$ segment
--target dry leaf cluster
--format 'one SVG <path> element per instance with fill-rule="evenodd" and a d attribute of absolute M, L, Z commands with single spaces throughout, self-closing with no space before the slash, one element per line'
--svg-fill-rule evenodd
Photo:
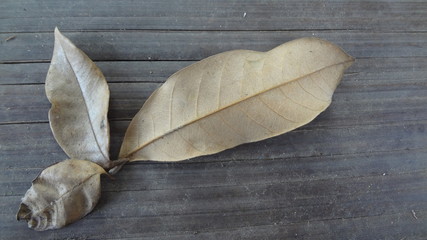
<path fill-rule="evenodd" d="M 127 161 L 179 161 L 198 156 L 216 153 L 244 143 L 257 141 L 285 133 L 310 122 L 330 105 L 334 91 L 342 77 L 344 70 L 352 64 L 354 59 L 332 43 L 317 38 L 303 38 L 285 43 L 267 52 L 240 50 L 225 52 L 206 58 L 175 73 L 158 89 L 152 94 L 131 122 L 122 144 L 118 160 L 111 161 L 109 155 L 109 126 L 107 116 L 109 101 L 109 89 L 103 74 L 91 60 L 68 39 L 55 28 L 55 40 L 53 56 L 46 80 L 46 94 L 52 106 L 49 112 L 49 121 L 54 137 L 70 159 L 50 166 L 41 172 L 23 198 L 17 216 L 18 220 L 26 220 L 29 227 L 39 231 L 60 228 L 81 218 L 93 210 L 100 196 L 100 174 L 116 173 Z"/>

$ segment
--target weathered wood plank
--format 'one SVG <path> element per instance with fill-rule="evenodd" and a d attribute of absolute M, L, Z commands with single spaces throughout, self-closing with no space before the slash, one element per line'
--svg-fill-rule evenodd
<path fill-rule="evenodd" d="M 169 236 L 185 236 L 188 229 L 197 229 L 198 233 L 209 235 L 215 232 L 229 233 L 245 227 L 258 227 L 266 225 L 279 226 L 289 229 L 290 225 L 324 223 L 336 219 L 340 219 L 340 228 L 344 228 L 346 222 L 362 218 L 367 222 L 395 221 L 397 227 L 402 229 L 404 234 L 419 233 L 425 230 L 422 226 L 425 216 L 419 209 L 425 209 L 427 200 L 426 189 L 426 149 L 418 151 L 403 151 L 384 153 L 369 153 L 352 155 L 322 156 L 303 158 L 296 157 L 285 159 L 260 159 L 224 162 L 190 162 L 162 164 L 151 163 L 127 165 L 117 176 L 117 180 L 113 181 L 105 179 L 103 196 L 100 206 L 84 220 L 56 233 L 56 237 L 72 235 L 74 231 L 98 238 L 119 238 L 124 233 L 113 233 L 118 230 L 98 231 L 104 226 L 116 226 L 126 225 L 126 236 L 155 236 L 166 231 Z M 3 197 L 0 215 L 8 216 L 1 225 L 9 231 L 17 228 L 18 224 L 14 224 L 7 220 L 14 216 L 14 206 L 20 201 L 16 192 Z M 19 189 L 23 193 L 29 185 L 29 174 L 35 170 L 13 169 L 7 172 L 18 185 L 2 186 L 2 192 Z M 331 225 L 329 230 L 320 231 L 326 236 L 334 229 L 334 235 L 345 234 Z M 405 230 L 407 219 L 413 222 L 410 232 Z M 369 234 L 366 236 L 378 236 L 371 233 L 358 232 L 353 229 L 352 234 Z M 219 221 L 213 221 L 222 216 L 227 225 L 221 225 Z M 42 238 L 50 235 L 52 231 L 37 235 Z M 418 211 L 418 216 L 415 220 L 411 210 Z M 21 229 L 18 234 L 27 234 L 25 229 Z M 396 214 L 401 217 L 389 217 Z M 359 226 L 366 231 L 366 226 Z"/>
<path fill-rule="evenodd" d="M 10 85 L 2 86 L 0 90 L 0 109 L 2 109 L 0 116 L 0 123 L 13 123 L 36 122 L 48 122 L 48 115 L 47 115 L 51 105 L 45 95 L 44 85 L 39 84 L 37 85 Z M 111 95 L 109 115 L 110 120 L 125 119 L 129 119 L 133 117 L 148 97 L 160 84 L 158 83 L 111 83 L 110 86 Z"/>
<path fill-rule="evenodd" d="M 388 89 L 388 86 L 382 87 L 374 85 L 370 88 L 366 86 L 355 86 L 351 87 L 343 83 L 343 89 L 338 89 L 334 96 L 334 100 L 330 107 L 322 116 L 314 126 L 345 126 L 361 124 L 377 124 L 398 121 L 404 121 L 423 120 L 427 119 L 427 113 L 423 104 L 427 101 L 427 83 L 420 82 L 416 85 L 404 84 L 395 85 Z M 50 108 L 50 104 L 45 96 L 44 85 L 5 85 L 0 88 L 0 124 L 26 123 L 39 122 L 48 122 L 47 114 Z M 111 98 L 110 103 L 109 120 L 130 120 L 139 110 L 145 101 L 160 84 L 156 83 L 110 83 Z M 400 87 L 400 91 L 395 89 Z"/>
<path fill-rule="evenodd" d="M 107 178 L 103 184 L 103 192 L 112 192 L 141 191 L 177 190 L 239 186 L 243 184 L 248 185 L 291 184 L 306 181 L 322 181 L 328 179 L 333 179 L 337 180 L 349 178 L 359 178 L 381 176 L 385 179 L 390 175 L 395 176 L 402 174 L 417 174 L 427 170 L 427 162 L 425 158 L 427 154 L 427 149 L 420 149 L 416 150 L 402 150 L 390 152 L 386 152 L 351 154 L 346 156 L 340 155 L 322 155 L 306 157 L 276 158 L 272 159 L 256 158 L 235 160 L 226 158 L 222 161 L 210 161 L 207 156 L 202 159 L 185 161 L 180 163 L 135 162 L 125 166 L 121 172 L 116 175 L 116 179 L 112 181 Z M 29 187 L 32 179 L 42 171 L 43 166 L 32 168 L 22 168 L 18 166 L 8 169 L 6 174 L 0 175 L 1 197 L 21 197 Z M 384 189 L 372 184 L 369 189 L 377 190 Z M 197 177 L 197 181 L 192 181 Z"/>
<path fill-rule="evenodd" d="M 418 85 L 425 82 L 425 76 L 427 76 L 427 57 L 411 57 L 397 58 L 388 57 L 386 58 L 358 58 L 356 61 L 345 73 L 357 74 L 357 77 L 352 77 L 346 76 L 342 84 L 354 86 L 356 85 L 362 88 L 369 87 L 372 85 L 388 85 L 390 86 L 398 84 Z M 162 83 L 171 75 L 175 72 L 195 62 L 195 61 L 98 61 L 96 63 L 103 73 L 109 83 L 155 82 Z M 49 63 L 22 63 L 18 64 L 0 64 L 0 70 L 2 77 L 0 81 L 0 85 L 5 85 L 40 84 L 45 82 L 46 75 L 49 67 Z M 344 86 L 340 84 L 340 89 Z"/>
<path fill-rule="evenodd" d="M 239 49 L 248 49 L 262 51 L 269 50 L 285 42 L 302 37 L 319 37 L 334 42 L 344 49 L 351 55 L 357 58 L 368 57 L 425 57 L 427 53 L 427 33 L 377 33 L 354 31 L 302 31 L 288 32 L 284 31 L 264 32 L 260 33 L 251 31 L 232 32 L 210 31 L 201 32 L 185 31 L 123 31 L 118 32 L 81 32 L 63 33 L 68 37 L 92 59 L 98 61 L 106 60 L 110 61 L 119 60 L 199 60 L 224 51 Z M 47 33 L 22 33 L 16 34 L 16 38 L 10 41 L 0 41 L 0 62 L 50 61 L 53 47 L 53 32 Z M 0 39 L 7 38 L 8 34 L 0 34 Z"/>
<path fill-rule="evenodd" d="M 109 83 L 121 83 L 144 82 L 154 82 L 159 83 L 163 82 L 171 75 L 175 72 L 195 62 L 196 61 L 117 61 L 99 62 L 99 61 L 95 63 L 101 70 Z M 49 63 L 21 63 L 19 64 L 0 64 L 0 72 L 2 72 L 2 79 L 0 79 L 0 85 L 12 85 L 35 84 L 44 84 L 47 72 L 49 67 Z M 417 61 L 410 59 L 404 61 L 408 61 L 414 69 L 413 73 L 424 70 L 424 68 L 418 69 L 417 65 L 422 65 Z M 427 59 L 425 62 L 427 66 Z"/>
<path fill-rule="evenodd" d="M 329 121 L 329 125 L 346 125 L 387 122 L 399 119 L 399 121 L 427 119 L 426 113 L 423 109 L 423 104 L 426 100 L 427 83 L 425 79 L 427 72 L 427 58 L 385 58 L 365 59 L 361 58 L 351 67 L 338 88 L 332 106 L 334 110 L 329 112 L 328 117 L 324 120 Z M 99 62 L 99 66 L 105 73 L 106 78 L 110 83 L 111 97 L 109 120 L 130 120 L 141 107 L 145 100 L 170 74 L 193 62 Z M 0 65 L 0 67 L 6 66 L 20 66 L 15 68 L 7 74 L 6 84 L 0 88 L 0 124 L 13 123 L 46 122 L 50 105 L 45 96 L 43 83 L 48 66 L 45 62 L 32 64 Z M 21 86 L 22 82 L 35 84 Z M 35 78 L 30 78 L 30 73 L 35 73 Z M 321 121 L 319 125 L 325 125 L 325 121 Z M 8 85 L 15 82 L 19 85 Z M 354 117 L 354 112 L 359 113 Z"/>
<path fill-rule="evenodd" d="M 113 61 L 111 62 L 96 62 L 96 64 L 101 70 L 109 83 L 128 83 L 143 82 L 162 83 L 171 75 L 175 72 L 195 62 L 196 61 L 117 61 Z M 4 71 L 6 77 L 1 80 L 0 85 L 5 84 L 11 85 L 18 84 L 44 84 L 47 72 L 49 67 L 49 63 L 24 63 L 20 64 L 0 64 L 0 71 Z M 418 71 L 415 69 L 414 73 Z"/>
<path fill-rule="evenodd" d="M 118 2 L 113 0 L 103 2 L 78 0 L 79 1 L 29 0 L 21 1 L 7 0 L 2 2 L 0 28 L 0 32 L 28 32 L 51 31 L 56 25 L 65 30 L 139 30 L 143 29 L 206 30 L 311 30 L 323 29 L 330 30 L 399 31 L 426 31 L 427 17 L 425 13 L 427 9 L 427 5 L 425 1 L 324 1 L 297 0 L 285 1 L 228 0 L 212 1 L 183 0 L 175 1 L 158 1 L 154 0 L 139 2 L 128 0 Z"/>
<path fill-rule="evenodd" d="M 235 0 L 201 1 L 190 0 L 164 1 L 148 0 L 141 2 L 130 0 L 83 1 L 47 0 L 4 0 L 0 9 L 0 64 L 0 79 L 0 239 L 306 239 L 425 239 L 427 235 L 427 112 L 425 106 L 427 99 L 427 2 L 423 0 L 321 1 L 302 0 L 276 1 Z M 336 43 L 357 58 L 357 62 L 349 69 L 337 91 L 331 107 L 308 125 L 286 134 L 264 141 L 243 145 L 214 155 L 201 157 L 177 163 L 138 162 L 127 165 L 116 176 L 116 181 L 104 178 L 101 202 L 91 214 L 84 219 L 64 229 L 39 233 L 26 228 L 24 223 L 15 221 L 15 214 L 21 197 L 29 187 L 32 180 L 44 167 L 67 157 L 54 140 L 47 121 L 48 102 L 44 93 L 44 82 L 53 48 L 53 29 L 57 25 L 70 39 L 96 61 L 108 80 L 112 96 L 110 112 L 112 144 L 111 153 L 115 158 L 129 120 L 155 88 L 174 72 L 198 60 L 223 51 L 242 48 L 264 51 L 292 39 L 309 36 L 321 37 Z"/>
<path fill-rule="evenodd" d="M 191 160 L 197 162 L 224 161 L 250 159 L 268 159 L 298 157 L 309 157 L 325 155 L 343 155 L 379 152 L 389 152 L 418 149 L 423 149 L 427 147 L 427 136 L 425 132 L 427 125 L 427 120 L 403 122 L 375 125 L 363 125 L 338 127 L 312 128 L 308 125 L 274 138 L 255 143 L 242 145 L 219 154 L 202 157 Z M 26 124 L 0 125 L 0 150 L 2 154 L 0 164 L 0 169 L 6 170 L 10 168 L 38 168 L 42 166 L 47 166 L 55 162 L 66 159 L 66 156 L 54 140 L 47 122 L 38 124 Z M 117 156 L 122 137 L 129 123 L 125 121 L 111 122 L 112 144 L 110 153 L 113 159 Z"/>
<path fill-rule="evenodd" d="M 71 226 L 58 231 L 35 233 L 30 230 L 19 228 L 8 222 L 1 227 L 7 230 L 5 239 L 25 238 L 30 235 L 34 239 L 59 239 L 79 238 L 102 239 L 221 239 L 227 238 L 248 239 L 280 239 L 284 238 L 297 239 L 393 239 L 397 236 L 408 239 L 423 239 L 426 232 L 423 221 L 427 220 L 422 216 L 415 220 L 411 216 L 411 211 L 406 209 L 390 215 L 370 216 L 347 218 L 324 219 L 320 221 L 285 222 L 269 223 L 272 219 L 282 219 L 287 212 L 275 209 L 261 211 L 253 211 L 249 213 L 238 212 L 230 213 L 203 214 L 133 218 L 94 219 L 89 216 Z M 426 215 L 425 211 L 419 211 L 419 215 Z M 293 214 L 304 213 L 301 209 Z M 115 230 L 107 226 L 115 226 Z M 230 222 L 235 224 L 226 226 Z M 11 231 L 17 234 L 10 235 Z"/>
<path fill-rule="evenodd" d="M 291 227 L 293 225 L 325 224 L 329 221 L 340 220 L 340 227 L 332 226 L 328 229 L 316 229 L 326 236 L 346 236 L 348 231 L 339 231 L 347 228 L 352 221 L 362 219 L 368 224 L 372 223 L 377 227 L 393 226 L 400 229 L 399 234 L 421 234 L 426 231 L 422 222 L 426 220 L 424 211 L 426 204 L 423 185 L 427 182 L 425 174 L 408 174 L 395 176 L 363 178 L 314 181 L 307 181 L 285 185 L 250 186 L 246 185 L 227 188 L 214 188 L 192 189 L 180 191 L 124 192 L 119 195 L 115 193 L 104 193 L 103 200 L 92 215 L 54 234 L 61 236 L 73 235 L 76 230 L 93 238 L 120 238 L 124 235 L 131 237 L 144 236 L 148 237 L 162 235 L 173 236 L 199 234 L 208 234 L 219 231 L 225 232 L 243 228 L 267 226 Z M 351 233 L 363 236 L 376 236 L 390 232 L 377 231 L 367 232 L 367 225 L 358 229 L 352 229 Z M 1 227 L 16 231 L 14 237 L 25 236 L 29 230 L 18 231 L 17 224 L 2 220 Z M 313 191 L 325 194 L 317 198 L 307 193 Z M 38 233 L 41 238 L 51 236 L 52 232 Z M 303 236 L 314 232 L 303 232 L 301 228 L 298 232 Z M 6 204 L 2 209 L 9 211 L 12 206 Z M 415 187 L 412 183 L 416 179 L 420 182 Z M 419 216 L 413 217 L 412 211 L 417 211 Z M 373 182 L 377 190 L 369 189 Z M 116 226 L 115 230 L 104 226 Z M 132 205 L 125 205 L 131 199 Z M 411 229 L 404 229 L 410 223 Z M 389 183 L 394 183 L 391 188 Z M 300 198 L 294 196 L 306 196 Z"/>

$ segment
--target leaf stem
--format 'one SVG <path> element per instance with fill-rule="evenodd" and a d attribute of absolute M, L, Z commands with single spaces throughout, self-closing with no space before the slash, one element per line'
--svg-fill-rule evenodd
<path fill-rule="evenodd" d="M 126 158 L 121 158 L 123 159 L 113 160 L 115 161 L 110 161 L 110 163 L 107 169 L 105 170 L 107 170 L 109 174 L 113 175 L 120 171 L 123 165 L 124 165 L 129 162 L 130 159 Z"/>

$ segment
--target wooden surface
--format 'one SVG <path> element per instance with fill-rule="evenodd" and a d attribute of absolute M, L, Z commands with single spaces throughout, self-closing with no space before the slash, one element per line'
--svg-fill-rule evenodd
<path fill-rule="evenodd" d="M 0 239 L 397 239 L 427 239 L 427 1 L 272 1 L 187 0 L 171 1 L 125 1 L 2 0 L 0 11 L 0 124 Z M 54 140 L 48 124 L 47 113 L 50 106 L 44 94 L 44 82 L 53 48 L 53 30 L 55 26 L 91 57 L 105 74 L 111 90 L 110 117 L 112 142 L 111 155 L 116 158 L 123 135 L 130 120 L 151 93 L 172 73 L 198 60 L 223 51 L 234 49 L 268 50 L 284 42 L 300 37 L 312 36 L 324 38 L 338 44 L 358 60 L 346 73 L 334 96 L 332 106 L 311 123 L 294 131 L 268 140 L 240 146 L 221 153 L 177 163 L 133 163 L 125 166 L 114 181 L 104 177 L 100 203 L 93 212 L 82 220 L 61 230 L 38 232 L 28 229 L 25 223 L 15 221 L 15 215 L 21 198 L 30 186 L 32 181 L 43 168 L 67 157 Z"/>

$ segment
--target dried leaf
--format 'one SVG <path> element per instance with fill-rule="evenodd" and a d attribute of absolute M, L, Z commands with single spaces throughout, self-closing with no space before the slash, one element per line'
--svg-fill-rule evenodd
<path fill-rule="evenodd" d="M 102 167 L 92 162 L 84 160 L 66 160 L 49 167 L 42 171 L 38 177 L 32 182 L 32 186 L 26 193 L 22 200 L 17 216 L 17 220 L 26 220 L 28 223 L 28 227 L 40 231 L 60 228 L 70 223 L 74 222 L 88 214 L 96 205 L 99 199 L 101 193 L 100 186 L 100 175 L 106 173 Z"/>
<path fill-rule="evenodd" d="M 109 101 L 109 91 L 107 83 L 102 73 L 92 61 L 68 39 L 61 34 L 58 29 L 55 29 L 55 38 L 54 51 L 46 81 L 46 94 L 52 106 L 49 112 L 49 119 L 51 128 L 55 138 L 58 143 L 70 158 L 91 160 L 105 168 L 109 168 L 111 164 L 109 157 L 109 126 L 107 116 Z"/>
<path fill-rule="evenodd" d="M 209 57 L 175 73 L 157 90 L 150 97 L 132 121 L 126 133 L 121 149 L 120 158 L 134 160 L 177 161 L 221 151 L 243 143 L 258 141 L 287 132 L 310 122 L 330 105 L 333 93 L 342 78 L 343 72 L 355 60 L 338 47 L 326 41 L 313 38 L 303 38 L 286 43 L 266 52 L 243 50 L 230 51 Z"/>

